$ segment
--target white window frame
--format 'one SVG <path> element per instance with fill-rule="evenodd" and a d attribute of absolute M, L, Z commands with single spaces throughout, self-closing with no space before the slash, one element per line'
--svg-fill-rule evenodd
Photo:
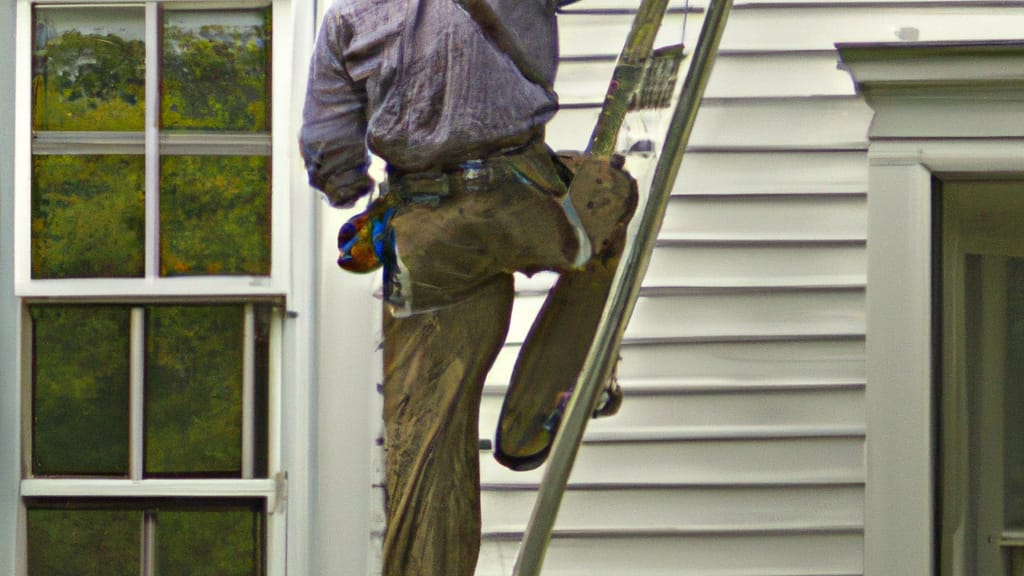
<path fill-rule="evenodd" d="M 16 295 L 24 297 L 90 298 L 137 297 L 141 294 L 154 297 L 197 296 L 251 296 L 284 295 L 290 290 L 291 254 L 289 241 L 292 231 L 290 191 L 292 187 L 291 160 L 295 152 L 294 137 L 286 128 L 293 125 L 294 91 L 288 77 L 293 64 L 291 0 L 130 0 L 17 0 L 15 87 L 15 135 L 14 274 Z M 150 104 L 146 109 L 145 147 L 146 159 L 146 268 L 144 277 L 133 278 L 35 279 L 31 278 L 31 167 L 32 146 L 31 105 L 32 8 L 35 4 L 58 5 L 122 5 L 145 6 L 147 14 L 146 44 L 147 48 L 146 84 L 148 93 L 155 93 L 158 80 L 158 32 L 152 12 L 160 5 L 240 8 L 272 5 L 273 15 L 271 69 L 281 71 L 273 76 L 270 97 L 272 103 L 269 151 L 265 139 L 256 136 L 243 152 L 258 155 L 263 150 L 271 160 L 271 272 L 269 276 L 232 275 L 214 276 L 161 277 L 156 262 L 159 226 L 156 220 L 158 151 L 162 149 L 203 146 L 194 137 L 160 135 L 157 130 L 159 106 Z M 106 144 L 112 152 L 118 148 L 118 142 Z M 202 139 L 219 139 L 214 135 Z"/>
<path fill-rule="evenodd" d="M 864 575 L 869 576 L 937 573 L 935 523 L 935 412 L 934 399 L 932 220 L 933 178 L 948 175 L 971 175 L 979 180 L 994 173 L 1021 173 L 1024 161 L 1024 44 L 1019 42 L 850 44 L 838 45 L 842 65 L 850 72 L 858 89 L 876 113 L 870 129 L 868 213 L 866 417 L 867 427 Z"/>
<path fill-rule="evenodd" d="M 215 499 L 219 501 L 237 499 L 264 501 L 266 536 L 266 568 L 268 576 L 286 575 L 287 477 L 282 462 L 282 378 L 283 312 L 277 309 L 271 313 L 268 351 L 267 430 L 267 478 L 252 478 L 252 449 L 254 442 L 251 425 L 254 408 L 252 404 L 254 323 L 252 305 L 246 305 L 244 330 L 246 342 L 243 356 L 243 445 L 241 478 L 223 479 L 178 479 L 144 478 L 142 466 L 142 406 L 143 307 L 132 307 L 130 348 L 132 371 L 130 382 L 130 419 L 129 478 L 35 478 L 31 476 L 31 434 L 29 428 L 31 405 L 31 372 L 24 368 L 21 373 L 22 427 L 22 478 L 20 482 L 21 510 L 18 523 L 23 527 L 25 522 L 25 498 L 98 498 L 103 499 L 164 498 Z M 28 305 L 23 305 L 20 314 L 22 344 L 32 342 Z M 27 574 L 26 543 L 23 537 L 19 543 L 21 561 L 17 575 Z M 20 367 L 32 366 L 30 346 L 23 346 Z"/>
<path fill-rule="evenodd" d="M 317 258 L 310 252 L 317 229 L 307 226 L 316 213 L 304 183 L 293 132 L 300 117 L 296 107 L 304 90 L 304 83 L 294 81 L 292 70 L 304 71 L 313 35 L 296 37 L 297 32 L 306 32 L 313 13 L 304 3 L 293 4 L 292 0 L 106 0 L 48 0 L 46 5 L 145 5 L 150 12 L 160 3 L 222 8 L 272 6 L 272 70 L 276 70 L 271 86 L 272 126 L 268 155 L 272 166 L 271 195 L 271 275 L 263 276 L 159 277 L 156 267 L 148 263 L 145 278 L 31 279 L 31 168 L 32 144 L 31 111 L 32 0 L 17 0 L 15 18 L 14 133 L 13 279 L 15 293 L 21 304 L 16 315 L 18 334 L 21 416 L 26 412 L 31 361 L 25 344 L 31 341 L 31 323 L 26 306 L 37 301 L 57 301 L 70 304 L 95 301 L 126 303 L 201 303 L 212 301 L 256 302 L 271 299 L 283 305 L 272 314 L 269 349 L 267 478 L 215 479 L 143 479 L 133 461 L 132 474 L 127 479 L 30 478 L 23 445 L 14 563 L 16 576 L 27 575 L 26 508 L 24 498 L 172 498 L 264 500 L 267 576 L 284 576 L 289 570 L 305 574 L 310 564 L 309 491 L 303 487 L 315 465 L 303 448 L 291 449 L 283 442 L 288 437 L 304 445 L 309 413 L 314 402 L 309 381 L 313 349 L 300 335 L 312 333 L 314 283 L 308 272 Z M 147 108 L 146 157 L 161 144 L 155 136 L 155 106 Z M 147 221 L 147 261 L 152 260 L 156 243 L 152 230 L 157 223 Z M 301 483 L 289 494 L 288 470 Z M 147 46 L 154 46 L 155 30 L 147 30 Z M 297 521 L 288 522 L 288 509 L 298 510 Z M 152 83 L 154 67 L 149 64 L 147 82 Z M 292 189 L 298 189 L 303 198 L 293 198 Z M 251 151 L 267 146 L 264 138 Z M 183 139 L 167 145 L 189 145 Z M 22 423 L 22 445 L 27 441 Z M 293 230 L 303 231 L 294 239 Z"/>

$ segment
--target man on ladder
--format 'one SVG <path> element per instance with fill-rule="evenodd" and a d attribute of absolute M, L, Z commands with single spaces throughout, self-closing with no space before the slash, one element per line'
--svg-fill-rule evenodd
<path fill-rule="evenodd" d="M 585 157 L 563 162 L 544 145 L 544 127 L 557 110 L 557 98 L 552 89 L 557 61 L 556 7 L 572 0 L 338 0 L 326 14 L 311 64 L 301 143 L 311 182 L 335 207 L 349 206 L 372 191 L 367 147 L 387 162 L 386 193 L 339 234 L 342 268 L 358 271 L 384 268 L 384 405 L 387 490 L 384 576 L 472 576 L 480 543 L 478 410 L 484 379 L 505 339 L 513 298 L 513 273 L 546 270 L 573 273 L 618 256 L 627 223 L 636 206 L 636 184 L 615 161 Z M 525 382 L 509 390 L 520 405 L 536 406 L 533 420 L 556 426 L 560 393 L 550 394 L 550 386 Z M 517 469 L 536 467 L 547 454 L 548 440 L 524 453 L 504 454 L 499 443 L 498 460 Z M 544 342 L 547 347 L 589 347 L 590 340 Z M 513 426 L 502 429 L 506 437 L 527 434 Z M 576 364 L 560 381 L 575 381 Z M 586 305 L 602 309 L 603 299 Z M 544 314 L 559 314 L 555 305 Z"/>

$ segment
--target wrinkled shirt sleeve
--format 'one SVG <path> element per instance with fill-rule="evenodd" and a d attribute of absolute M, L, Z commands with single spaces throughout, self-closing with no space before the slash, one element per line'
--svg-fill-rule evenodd
<path fill-rule="evenodd" d="M 374 181 L 368 175 L 369 158 L 366 143 L 367 119 L 368 114 L 365 82 L 355 82 L 346 69 L 344 56 L 346 43 L 352 38 L 350 30 L 337 12 L 328 12 L 322 26 L 311 62 L 300 139 L 300 146 L 311 185 L 322 191 L 333 207 L 351 206 L 357 199 L 373 190 Z"/>

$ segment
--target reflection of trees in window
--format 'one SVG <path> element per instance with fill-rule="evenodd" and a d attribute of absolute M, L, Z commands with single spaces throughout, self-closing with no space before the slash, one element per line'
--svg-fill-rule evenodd
<path fill-rule="evenodd" d="M 142 512 L 138 510 L 34 508 L 28 509 L 28 561 L 29 573 L 33 576 L 61 576 L 65 575 L 88 576 L 131 576 L 139 573 L 140 559 L 140 532 Z"/>
<path fill-rule="evenodd" d="M 146 442 L 146 475 L 158 475 L 194 473 L 217 475 L 239 475 L 241 470 L 242 370 L 243 357 L 242 309 L 236 306 L 197 306 L 193 307 L 158 307 L 150 309 L 147 325 Z"/>
<path fill-rule="evenodd" d="M 33 125 L 35 132 L 33 171 L 32 278 L 108 278 L 159 275 L 270 275 L 270 168 L 269 147 L 270 9 L 224 10 L 162 10 L 159 94 L 146 94 L 147 74 L 153 87 L 156 71 L 145 68 L 145 11 L 138 7 L 37 7 L 35 11 L 33 79 Z M 155 210 L 157 203 L 145 203 L 146 181 L 159 191 L 159 245 L 159 254 L 146 254 L 146 210 Z M 144 140 L 157 136 L 162 143 L 181 141 L 187 131 L 217 132 L 216 138 L 202 138 L 197 145 L 161 146 L 159 162 L 146 164 Z M 146 131 L 144 105 L 160 102 L 162 135 L 152 126 Z"/>
<path fill-rule="evenodd" d="M 129 396 L 133 363 L 142 362 L 144 411 L 142 415 L 144 475 L 169 477 L 208 476 L 232 477 L 267 476 L 267 365 L 270 312 L 269 306 L 252 306 L 251 334 L 245 330 L 248 305 L 147 305 L 144 326 L 133 326 L 131 305 L 38 304 L 28 308 L 33 323 L 32 472 L 34 476 L 128 476 L 131 444 Z M 131 358 L 132 330 L 146 333 L 145 357 Z M 247 441 L 253 452 L 252 470 L 243 470 L 242 450 Z M 252 394 L 253 413 L 243 414 L 243 394 Z M 248 389 L 243 385 L 247 362 L 254 380 Z M 251 438 L 242 438 L 246 418 L 253 432 Z"/>
<path fill-rule="evenodd" d="M 162 97 L 162 123 L 165 128 L 219 130 L 260 131 L 269 129 L 267 112 L 268 74 L 269 10 L 257 11 L 220 12 L 219 15 L 230 15 L 232 21 L 216 24 L 203 23 L 203 12 L 167 12 L 165 16 L 162 77 L 164 90 Z"/>
<path fill-rule="evenodd" d="M 269 159 L 264 157 L 198 156 L 169 156 L 163 158 L 161 173 L 160 219 L 161 223 L 161 275 L 230 274 L 266 275 L 270 273 L 270 202 Z"/>
<path fill-rule="evenodd" d="M 48 10 L 44 12 L 64 26 L 59 31 L 42 19 L 37 20 L 36 33 L 37 48 L 35 59 L 33 88 L 35 105 L 33 127 L 38 130 L 142 130 L 144 123 L 145 81 L 145 46 L 142 41 L 107 32 L 85 29 L 68 28 L 74 22 L 65 22 L 64 15 L 72 17 L 83 10 Z M 141 33 L 142 24 L 142 10 L 127 8 L 127 25 Z"/>
<path fill-rule="evenodd" d="M 100 475 L 127 476 L 129 444 L 129 308 L 124 306 L 35 306 L 30 309 L 34 327 L 33 388 L 33 468 L 36 475 Z"/>
<path fill-rule="evenodd" d="M 48 155 L 33 157 L 32 233 L 32 276 L 38 278 L 135 277 L 144 275 L 145 218 L 144 213 L 144 160 L 142 156 L 95 156 Z"/>
<path fill-rule="evenodd" d="M 266 570 L 262 549 L 265 537 L 262 503 L 243 500 L 231 503 L 206 503 L 196 500 L 165 500 L 143 501 L 105 500 L 72 502 L 30 502 L 28 508 L 28 572 L 33 576 L 135 576 L 141 573 L 140 553 L 143 548 L 155 550 L 155 575 L 160 576 L 261 576 Z"/>

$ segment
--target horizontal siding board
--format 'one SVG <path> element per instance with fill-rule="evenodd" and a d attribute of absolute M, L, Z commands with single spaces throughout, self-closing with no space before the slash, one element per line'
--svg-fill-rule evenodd
<path fill-rule="evenodd" d="M 653 529 L 703 530 L 758 529 L 796 530 L 811 527 L 845 526 L 858 527 L 863 523 L 862 501 L 864 487 L 857 485 L 825 485 L 804 487 L 755 487 L 687 488 L 658 487 L 623 489 L 568 490 L 563 499 L 555 529 L 562 531 L 596 529 L 626 532 Z M 490 532 L 515 532 L 524 530 L 536 497 L 535 490 L 494 490 L 485 488 L 482 494 L 482 509 L 484 522 Z"/>
<path fill-rule="evenodd" d="M 664 380 L 679 382 L 763 382 L 864 381 L 864 340 L 852 338 L 833 340 L 685 343 L 671 343 L 636 345 L 627 343 L 621 350 L 622 359 L 618 369 L 619 378 L 625 381 Z M 507 384 L 519 347 L 507 346 L 502 349 L 488 378 L 489 382 L 496 385 Z"/>
<path fill-rule="evenodd" d="M 714 71 L 709 80 L 705 95 L 711 98 L 726 98 L 826 96 L 854 95 L 854 87 L 850 75 L 837 67 L 837 55 L 834 50 L 813 52 L 771 53 L 722 53 L 716 60 Z M 560 64 L 555 88 L 563 105 L 597 104 L 601 102 L 616 63 L 611 56 L 601 59 L 566 59 Z"/>
<path fill-rule="evenodd" d="M 648 286 L 804 286 L 865 285 L 865 251 L 863 245 L 823 243 L 809 246 L 789 245 L 735 245 L 711 243 L 692 243 L 692 244 L 660 246 L 653 254 L 643 283 Z"/>
<path fill-rule="evenodd" d="M 871 117 L 871 110 L 862 100 L 852 97 L 824 97 L 804 99 L 717 99 L 704 101 L 697 116 L 689 144 L 692 148 L 785 150 L 792 149 L 866 149 L 867 127 Z M 563 108 L 557 114 L 548 127 L 548 141 L 554 149 L 583 149 L 597 117 L 598 109 Z M 653 141 L 659 144 L 665 135 L 651 134 Z"/>
<path fill-rule="evenodd" d="M 673 190 L 673 195 L 694 195 L 859 194 L 866 194 L 868 185 L 867 155 L 865 150 L 843 151 L 827 151 L 737 152 L 711 152 L 689 151 L 684 155 L 679 174 Z"/>
<path fill-rule="evenodd" d="M 941 3 L 918 5 L 895 2 L 865 2 L 810 3 L 795 2 L 789 5 L 772 2 L 739 4 L 731 13 L 720 45 L 721 51 L 810 51 L 831 50 L 839 42 L 894 42 L 911 35 L 922 41 L 999 40 L 1019 37 L 1019 32 L 1024 26 L 1024 4 L 1011 4 L 995 7 L 989 3 Z M 621 49 L 633 19 L 632 14 L 621 12 L 580 12 L 560 18 L 560 38 L 563 56 L 616 56 Z M 667 16 L 656 41 L 657 45 L 677 43 L 682 40 L 691 45 L 697 40 L 703 14 L 690 14 L 686 19 L 685 37 L 683 30 L 684 14 L 676 12 Z M 999 18 L 992 18 L 994 10 L 998 10 Z"/>
<path fill-rule="evenodd" d="M 781 427 L 806 430 L 826 430 L 844 426 L 852 429 L 864 426 L 863 406 L 864 390 L 850 389 L 739 393 L 658 395 L 654 396 L 632 395 L 629 382 L 623 382 L 624 400 L 619 413 L 612 417 L 594 420 L 588 424 L 588 432 L 611 433 L 622 431 L 639 431 L 654 434 L 664 430 L 670 431 L 678 425 L 710 431 L 737 427 L 741 429 Z M 481 438 L 491 438 L 494 433 L 503 398 L 500 394 L 488 394 L 483 399 L 481 409 Z"/>
<path fill-rule="evenodd" d="M 751 196 L 727 197 L 698 197 L 676 196 L 670 200 L 661 230 L 663 234 L 701 238 L 779 241 L 786 240 L 866 239 L 866 195 L 835 195 L 831 197 L 816 195 L 789 195 L 780 197 Z"/>
<path fill-rule="evenodd" d="M 626 13 L 581 12 L 559 18 L 559 30 L 560 52 L 563 58 L 575 58 L 600 56 L 617 57 L 623 46 L 633 20 L 633 15 Z M 680 11 L 674 10 L 665 15 L 654 44 L 656 46 L 665 46 L 681 43 L 685 39 L 688 44 L 693 42 L 698 36 L 702 22 L 701 13 L 686 15 Z M 686 28 L 684 37 L 684 20 Z M 598 37 L 602 41 L 594 41 Z"/>
<path fill-rule="evenodd" d="M 667 484 L 680 483 L 722 486 L 733 484 L 769 484 L 863 482 L 863 439 L 854 437 L 835 438 L 791 438 L 771 440 L 708 440 L 585 444 L 581 447 L 570 478 L 570 483 L 620 483 Z M 514 472 L 504 468 L 491 458 L 481 458 L 481 481 L 486 484 L 535 484 L 540 481 L 545 467 L 527 472 Z"/>
<path fill-rule="evenodd" d="M 710 98 L 739 98 L 762 97 L 766 98 L 851 95 L 855 94 L 853 82 L 849 74 L 837 66 L 837 55 L 832 49 L 822 51 L 755 53 L 724 52 L 716 58 L 715 66 L 704 95 Z"/>
<path fill-rule="evenodd" d="M 864 292 L 859 290 L 839 290 L 835 291 L 799 291 L 743 292 L 727 294 L 685 294 L 678 296 L 644 297 L 638 300 L 625 334 L 626 339 L 755 337 L 768 336 L 795 336 L 864 333 Z M 521 298 L 521 314 L 516 315 L 507 341 L 520 344 L 525 338 L 533 317 L 544 301 L 544 296 Z"/>
<path fill-rule="evenodd" d="M 830 50 L 840 42 L 897 42 L 902 34 L 915 34 L 919 41 L 1000 40 L 1019 37 L 1024 25 L 1024 5 L 998 7 L 998 17 L 994 17 L 994 7 L 986 3 L 975 4 L 906 6 L 894 2 L 890 4 L 856 3 L 812 6 L 750 5 L 732 12 L 721 42 L 721 50 Z"/>
<path fill-rule="evenodd" d="M 863 538 L 855 534 L 819 535 L 803 535 L 670 537 L 570 538 L 554 538 L 547 549 L 544 566 L 544 576 L 621 576 L 625 574 L 671 574 L 675 576 L 813 576 L 860 574 L 862 569 Z M 484 543 L 477 576 L 510 575 L 518 542 L 488 541 Z"/>

